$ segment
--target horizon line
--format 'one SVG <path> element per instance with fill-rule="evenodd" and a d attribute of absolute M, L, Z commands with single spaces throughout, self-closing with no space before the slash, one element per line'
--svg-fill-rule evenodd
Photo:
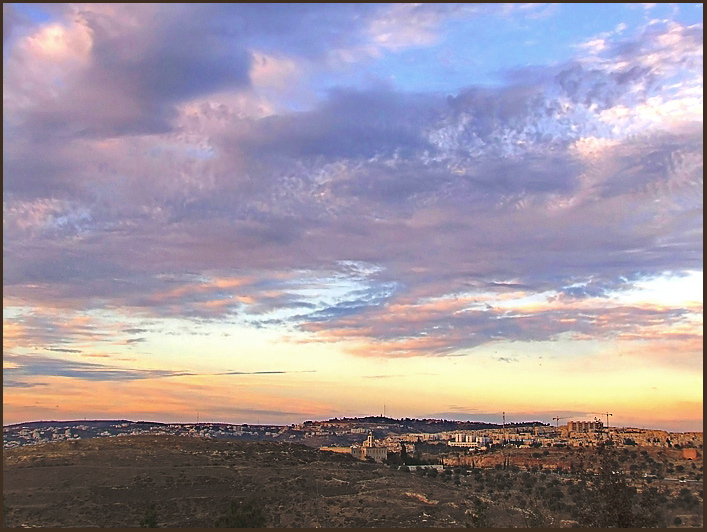
<path fill-rule="evenodd" d="M 223 425 L 272 426 L 290 426 L 309 422 L 318 423 L 336 420 L 353 420 L 367 418 L 377 418 L 401 421 L 407 419 L 415 421 L 436 421 L 458 423 L 471 423 L 504 426 L 500 423 L 484 421 L 458 420 L 438 418 L 417 418 L 413 417 L 399 418 L 393 418 L 381 415 L 366 415 L 362 416 L 346 417 L 341 418 L 337 417 L 319 420 L 305 420 L 298 423 L 243 423 L 219 421 L 202 421 L 172 422 L 123 419 L 116 418 L 112 419 L 93 419 L 43 420 L 25 421 L 3 425 L 3 429 L 25 424 L 46 423 L 75 423 L 110 422 L 149 423 L 163 425 L 206 425 L 210 424 Z M 703 430 L 670 431 L 666 429 L 631 426 L 610 426 L 609 429 L 631 429 L 661 431 L 669 433 L 703 433 Z M 533 421 L 519 421 L 507 422 L 505 426 L 536 423 L 553 428 L 552 424 L 535 420 Z"/>

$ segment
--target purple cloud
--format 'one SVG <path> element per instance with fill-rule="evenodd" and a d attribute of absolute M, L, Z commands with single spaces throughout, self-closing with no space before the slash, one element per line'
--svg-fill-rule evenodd
<path fill-rule="evenodd" d="M 464 315 L 431 314 L 421 322 L 393 310 L 399 306 L 413 312 L 428 299 L 482 290 L 496 296 L 519 287 L 529 293 L 553 292 L 568 298 L 600 297 L 647 277 L 702 269 L 702 123 L 688 113 L 655 125 L 655 116 L 670 116 L 671 102 L 687 102 L 701 66 L 702 27 L 656 26 L 627 40 L 607 42 L 556 66 L 527 68 L 507 73 L 502 87 L 463 86 L 454 94 L 407 92 L 379 80 L 364 87 L 335 86 L 312 96 L 302 109 L 276 97 L 255 112 L 262 96 L 252 78 L 254 53 L 288 56 L 304 72 L 336 72 L 333 51 L 367 55 L 431 42 L 444 19 L 474 15 L 461 8 L 412 7 L 419 34 L 401 32 L 402 14 L 390 6 L 230 6 L 84 6 L 65 10 L 59 29 L 35 27 L 39 44 L 13 37 L 5 65 L 4 208 L 4 296 L 11 305 L 64 310 L 123 309 L 147 318 L 234 320 L 254 326 L 291 325 L 325 338 L 357 338 L 386 344 L 380 353 L 447 354 L 497 340 L 545 340 L 566 332 L 602 336 L 631 332 L 657 316 L 670 324 L 683 318 L 684 308 L 653 312 L 632 308 L 607 311 L 612 323 L 601 322 L 599 309 L 582 316 L 573 308 L 525 316 L 494 309 L 468 311 Z M 63 345 L 80 338 L 39 315 L 22 319 L 35 345 Z M 306 291 L 307 283 L 325 288 L 318 299 Z"/>

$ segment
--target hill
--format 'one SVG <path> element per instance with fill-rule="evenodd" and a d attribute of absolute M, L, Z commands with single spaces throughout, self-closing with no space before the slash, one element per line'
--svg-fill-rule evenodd
<path fill-rule="evenodd" d="M 268 527 L 463 527 L 468 524 L 477 526 L 512 527 L 543 526 L 564 527 L 580 524 L 605 527 L 627 522 L 637 526 L 702 526 L 702 459 L 688 460 L 678 450 L 585 449 L 505 450 L 473 457 L 476 466 L 466 463 L 470 457 L 460 452 L 457 463 L 441 472 L 420 470 L 411 473 L 379 464 L 356 461 L 351 455 L 317 450 L 299 443 L 238 441 L 170 435 L 134 435 L 58 442 L 7 449 L 3 452 L 4 525 L 9 526 L 37 527 L 134 527 L 151 514 L 159 527 L 211 527 L 228 514 L 232 504 L 252 500 L 255 514 L 262 515 Z M 596 521 L 596 516 L 613 518 L 609 524 Z"/>
<path fill-rule="evenodd" d="M 395 526 L 463 526 L 464 510 L 458 503 L 461 497 L 457 487 L 407 473 L 392 471 L 385 466 L 357 461 L 350 455 L 319 451 L 299 444 L 267 442 L 236 442 L 172 436 L 132 436 L 56 443 L 8 450 L 3 453 L 3 494 L 10 511 L 8 525 L 54 527 L 77 526 L 138 526 L 149 504 L 154 502 L 157 524 L 162 527 L 210 527 L 227 512 L 231 501 L 254 497 L 266 517 L 266 526 L 306 527 Z"/>

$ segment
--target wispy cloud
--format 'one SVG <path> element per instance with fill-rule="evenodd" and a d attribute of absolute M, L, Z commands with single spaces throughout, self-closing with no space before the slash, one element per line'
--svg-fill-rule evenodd
<path fill-rule="evenodd" d="M 13 363 L 14 367 L 4 369 L 3 374 L 12 377 L 25 376 L 57 376 L 102 381 L 115 381 L 180 376 L 190 375 L 190 373 L 169 371 L 170 370 L 143 370 L 122 368 L 101 364 L 53 358 L 36 355 L 10 355 L 9 360 Z"/>
<path fill-rule="evenodd" d="M 3 375 L 7 377 L 7 386 L 14 387 L 27 387 L 39 385 L 31 381 L 27 381 L 26 377 L 47 376 L 65 377 L 93 381 L 125 381 L 162 378 L 203 376 L 274 375 L 297 373 L 312 373 L 316 370 L 292 371 L 269 370 L 261 371 L 231 371 L 215 373 L 197 373 L 186 371 L 129 368 L 110 365 L 47 357 L 39 355 L 22 355 L 5 353 L 4 360 L 10 364 L 3 369 Z"/>

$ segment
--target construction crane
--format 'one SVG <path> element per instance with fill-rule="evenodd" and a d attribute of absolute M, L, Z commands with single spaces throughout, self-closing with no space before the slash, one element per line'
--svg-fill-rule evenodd
<path fill-rule="evenodd" d="M 609 416 L 613 416 L 613 414 L 612 413 L 604 412 L 592 412 L 588 414 L 606 415 L 606 427 L 607 431 L 609 427 Z"/>
<path fill-rule="evenodd" d="M 556 421 L 556 429 L 558 428 L 559 424 L 559 420 L 568 418 L 566 417 L 553 417 L 552 419 Z"/>

